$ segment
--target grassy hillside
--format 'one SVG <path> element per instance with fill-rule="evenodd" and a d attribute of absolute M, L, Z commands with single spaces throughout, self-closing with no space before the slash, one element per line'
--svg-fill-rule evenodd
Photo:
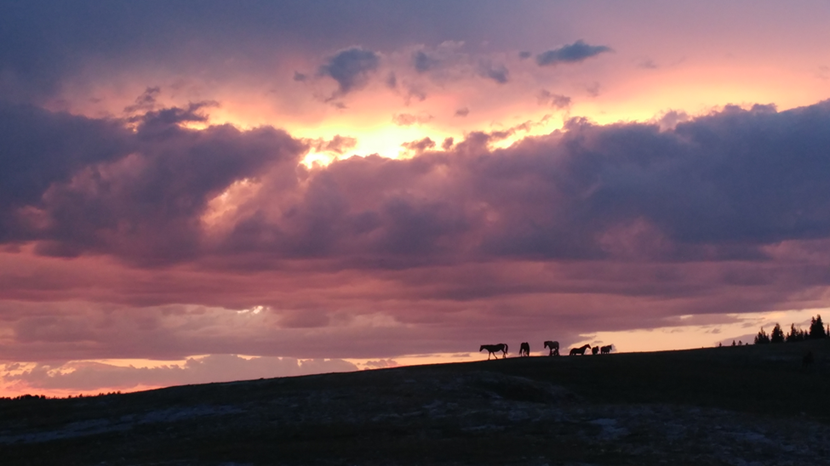
<path fill-rule="evenodd" d="M 79 399 L 0 401 L 0 464 L 166 464 L 253 464 L 660 464 L 671 461 L 687 464 L 830 464 L 830 340 L 810 342 L 649 353 L 521 358 L 300 377 L 177 387 L 138 393 Z M 802 356 L 812 350 L 816 360 L 812 367 L 802 368 Z"/>

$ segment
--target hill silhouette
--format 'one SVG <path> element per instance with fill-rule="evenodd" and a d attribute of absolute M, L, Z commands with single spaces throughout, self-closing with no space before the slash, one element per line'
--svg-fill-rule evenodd
<path fill-rule="evenodd" d="M 830 464 L 830 339 L 779 345 L 759 345 L 648 353 L 629 353 L 576 357 L 532 357 L 213 384 L 183 386 L 135 393 L 83 398 L 0 400 L 0 462 L 5 465 L 55 464 L 170 465 L 505 464 L 537 465 L 577 464 Z M 808 368 L 801 362 L 810 351 L 815 361 Z"/>

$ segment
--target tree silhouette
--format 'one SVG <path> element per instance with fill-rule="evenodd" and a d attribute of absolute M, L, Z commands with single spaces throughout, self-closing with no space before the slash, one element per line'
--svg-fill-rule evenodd
<path fill-rule="evenodd" d="M 807 337 L 807 332 L 801 329 L 797 329 L 793 323 L 791 326 L 790 333 L 786 337 L 786 342 L 796 342 L 805 340 Z"/>
<path fill-rule="evenodd" d="M 822 339 L 827 337 L 827 333 L 825 331 L 824 325 L 819 314 L 816 317 L 812 319 L 809 332 L 809 339 Z"/>
<path fill-rule="evenodd" d="M 771 343 L 783 343 L 785 339 L 783 331 L 781 328 L 780 324 L 776 323 L 772 331 L 770 338 Z"/>
<path fill-rule="evenodd" d="M 759 331 L 759 332 L 755 337 L 754 342 L 756 345 L 759 344 L 766 344 L 770 343 L 770 339 L 769 335 L 765 332 L 763 328 Z"/>

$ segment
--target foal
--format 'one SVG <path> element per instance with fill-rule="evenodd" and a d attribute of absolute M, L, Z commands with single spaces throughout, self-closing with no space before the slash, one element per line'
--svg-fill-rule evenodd
<path fill-rule="evenodd" d="M 559 355 L 559 348 L 560 346 L 558 341 L 545 341 L 544 343 L 544 347 L 550 349 L 549 357 L 550 356 Z"/>

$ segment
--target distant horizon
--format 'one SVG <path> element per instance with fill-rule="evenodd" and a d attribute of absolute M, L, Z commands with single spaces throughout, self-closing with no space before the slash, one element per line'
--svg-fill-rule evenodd
<path fill-rule="evenodd" d="M 52 375 L 53 383 L 61 384 L 57 379 L 74 371 L 87 369 L 86 364 L 108 365 L 112 371 L 122 371 L 119 375 L 124 376 L 130 372 L 150 369 L 174 371 L 179 368 L 180 383 L 137 385 L 122 384 L 105 387 L 79 389 L 65 388 L 44 388 L 35 393 L 25 382 L 18 390 L 8 386 L 0 393 L 0 397 L 14 397 L 28 394 L 62 398 L 113 393 L 130 393 L 183 385 L 206 383 L 223 383 L 263 378 L 303 376 L 328 373 L 351 372 L 423 365 L 472 362 L 487 360 L 487 351 L 480 352 L 408 355 L 384 359 L 349 359 L 332 361 L 353 365 L 349 367 L 344 364 L 337 370 L 315 370 L 315 365 L 322 361 L 230 354 L 196 356 L 177 361 L 139 360 L 108 360 L 81 362 L 76 366 L 72 360 L 59 366 L 65 373 Z M 684 351 L 718 347 L 719 343 L 726 347 L 736 343 L 747 345 L 754 344 L 755 333 L 722 339 L 710 346 L 698 346 L 632 347 L 620 349 L 617 344 L 611 343 L 614 347 L 613 353 L 639 353 L 673 351 Z M 266 363 L 239 373 L 240 366 L 235 367 L 236 372 L 226 373 L 209 361 L 218 357 L 237 359 Z M 543 347 L 542 342 L 530 342 L 532 357 L 549 357 L 549 350 Z M 792 325 L 800 329 L 809 329 L 809 319 L 800 323 L 781 324 L 776 322 L 758 328 L 770 331 L 776 323 L 787 329 Z M 19 374 L 37 371 L 38 364 L 20 366 L 14 373 Z M 508 358 L 520 357 L 518 353 L 519 343 L 507 342 L 510 348 Z M 562 357 L 581 357 L 567 355 L 569 348 L 580 346 L 584 339 L 570 345 L 562 345 Z M 85 383 L 85 376 L 72 378 L 74 383 Z M 200 370 L 203 365 L 214 365 L 214 371 Z M 270 370 L 280 372 L 275 375 L 268 375 L 268 362 L 272 362 Z M 654 345 L 654 339 L 647 339 L 643 344 Z M 662 329 L 665 333 L 673 333 L 669 330 Z M 126 376 L 133 381 L 137 378 Z M 116 375 L 112 380 L 119 380 Z M 14 374 L 9 372 L 7 377 Z"/>
<path fill-rule="evenodd" d="M 816 314 L 830 316 L 830 49 L 830 4 L 809 0 L 795 5 L 776 2 L 548 2 L 468 0 L 449 2 L 202 2 L 47 2 L 0 5 L 0 191 L 0 394 L 116 391 L 240 377 L 253 378 L 406 365 L 425 360 L 476 360 L 480 344 L 529 342 L 535 355 L 547 339 L 566 345 L 616 345 L 622 352 L 695 348 L 748 339 L 777 323 L 801 326 Z"/>

